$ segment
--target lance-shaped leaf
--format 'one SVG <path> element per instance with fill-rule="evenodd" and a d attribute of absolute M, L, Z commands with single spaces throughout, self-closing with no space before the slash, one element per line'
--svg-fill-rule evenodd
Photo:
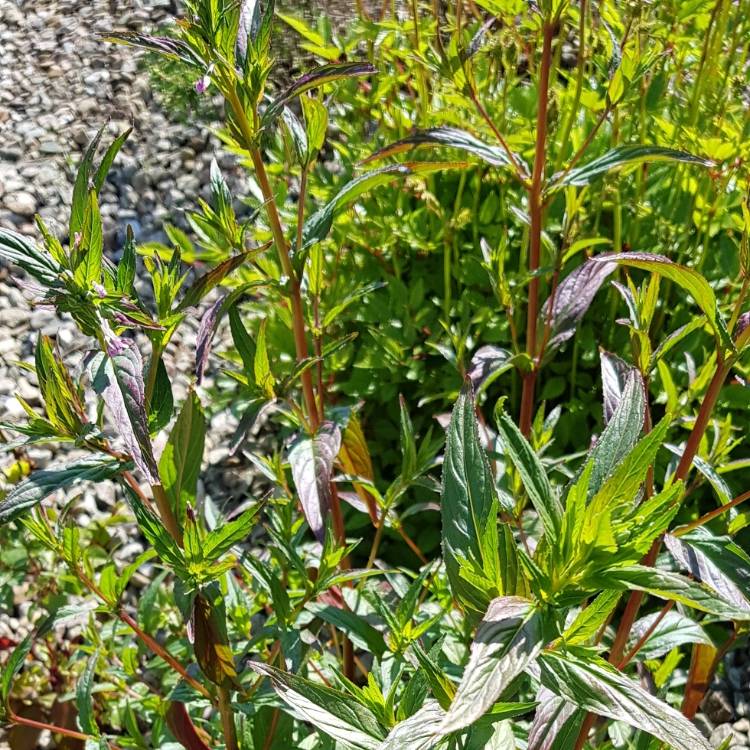
<path fill-rule="evenodd" d="M 194 505 L 198 478 L 200 473 L 205 439 L 206 420 L 200 400 L 195 392 L 190 391 L 173 426 L 161 456 L 159 465 L 163 486 L 175 514 L 180 522 L 184 518 L 187 505 Z"/>
<path fill-rule="evenodd" d="M 105 334 L 107 338 L 107 353 L 98 356 L 91 365 L 93 375 L 92 382 L 96 393 L 102 397 L 110 412 L 115 426 L 134 462 L 152 485 L 159 483 L 158 469 L 152 450 L 145 404 L 144 385 L 143 378 L 144 366 L 139 350 L 133 341 L 115 336 L 110 332 Z"/>
<path fill-rule="evenodd" d="M 529 730 L 527 750 L 567 750 L 574 747 L 586 713 L 569 701 L 542 686 L 539 691 L 538 698 L 539 703 L 531 726 Z"/>
<path fill-rule="evenodd" d="M 604 424 L 608 423 L 623 398 L 625 388 L 629 377 L 633 372 L 637 372 L 637 369 L 618 356 L 600 348 L 600 361 L 603 395 L 603 408 Z"/>
<path fill-rule="evenodd" d="M 529 664 L 535 660 L 543 645 L 541 615 L 529 600 L 518 597 L 499 597 L 492 602 L 478 628 L 471 650 L 471 656 L 451 705 L 442 724 L 441 733 L 446 734 L 468 727 L 488 711 L 514 679 L 526 669 Z"/>
<path fill-rule="evenodd" d="M 698 580 L 714 589 L 723 599 L 739 607 L 750 610 L 750 603 L 745 592 L 750 591 L 750 559 L 743 549 L 727 536 L 716 536 L 706 529 L 700 527 L 682 536 L 665 535 L 665 544 L 679 566 Z"/>
<path fill-rule="evenodd" d="M 711 161 L 683 151 L 656 146 L 642 145 L 628 145 L 615 148 L 582 166 L 571 170 L 552 182 L 550 190 L 569 185 L 581 186 L 586 185 L 609 172 L 629 166 L 650 162 L 677 162 L 690 163 L 706 167 L 713 166 Z"/>
<path fill-rule="evenodd" d="M 87 734 L 95 736 L 99 736 L 99 729 L 95 720 L 94 709 L 92 698 L 96 665 L 100 653 L 97 651 L 89 657 L 85 667 L 76 684 L 76 706 L 78 713 L 78 723 L 81 730 Z"/>
<path fill-rule="evenodd" d="M 541 326 L 550 321 L 550 335 L 547 345 L 547 351 L 553 351 L 574 335 L 576 329 L 600 288 L 606 279 L 616 268 L 615 263 L 597 263 L 593 259 L 589 259 L 575 269 L 561 282 L 553 295 L 545 301 L 540 316 Z"/>
<path fill-rule="evenodd" d="M 436 700 L 428 700 L 416 713 L 398 724 L 392 729 L 383 743 L 378 746 L 378 750 L 431 750 L 439 740 L 441 736 L 441 726 L 445 716 L 445 712 Z"/>
<path fill-rule="evenodd" d="M 175 737 L 183 746 L 189 750 L 212 750 L 203 738 L 198 732 L 188 712 L 184 703 L 173 700 L 167 702 L 166 722 L 170 730 Z"/>
<path fill-rule="evenodd" d="M 220 297 L 203 314 L 196 339 L 196 361 L 195 370 L 197 383 L 200 384 L 203 378 L 207 365 L 213 339 L 224 308 L 225 298 Z"/>
<path fill-rule="evenodd" d="M 514 365 L 514 358 L 508 350 L 492 345 L 486 345 L 479 348 L 472 357 L 467 374 L 477 395 L 487 389 L 492 382 L 503 373 L 511 369 Z"/>
<path fill-rule="evenodd" d="M 507 153 L 503 147 L 487 144 L 469 132 L 458 128 L 448 127 L 437 127 L 424 130 L 419 130 L 407 137 L 380 149 L 365 160 L 366 163 L 398 154 L 422 145 L 434 145 L 448 147 L 466 152 L 478 157 L 490 165 L 502 167 L 509 166 L 511 162 Z M 514 155 L 517 161 L 521 162 L 520 156 Z"/>
<path fill-rule="evenodd" d="M 331 422 L 323 422 L 313 437 L 302 435 L 295 441 L 289 453 L 289 460 L 294 481 L 306 519 L 311 529 L 320 542 L 324 539 L 326 522 L 330 507 L 330 484 L 334 461 L 339 452 L 341 443 L 341 435 L 339 427 Z"/>
<path fill-rule="evenodd" d="M 95 454 L 70 462 L 53 465 L 45 469 L 33 472 L 28 478 L 12 488 L 0 503 L 0 524 L 7 523 L 17 518 L 58 489 L 65 489 L 83 481 L 92 481 L 96 482 L 111 478 L 128 467 L 116 458 L 103 454 Z"/>
<path fill-rule="evenodd" d="M 589 454 L 589 459 L 593 464 L 588 490 L 589 498 L 599 490 L 615 469 L 632 450 L 638 440 L 643 427 L 645 415 L 645 386 L 639 371 L 633 370 L 628 376 L 619 403 L 606 427 Z"/>
<path fill-rule="evenodd" d="M 205 69 L 207 64 L 196 54 L 186 42 L 170 37 L 148 35 L 137 32 L 119 31 L 101 34 L 102 40 L 141 48 L 163 55 L 169 58 L 182 61 L 189 65 Z"/>
<path fill-rule="evenodd" d="M 710 750 L 710 745 L 694 725 L 673 708 L 649 693 L 599 657 L 580 656 L 572 652 L 545 651 L 540 655 L 538 661 L 541 672 L 541 682 L 549 690 L 588 711 L 626 723 L 659 739 L 676 750 Z"/>
<path fill-rule="evenodd" d="M 472 388 L 467 384 L 462 390 L 454 408 L 447 434 L 443 473 L 441 501 L 442 527 L 442 545 L 448 578 L 455 596 L 465 605 L 477 612 L 483 612 L 496 593 L 517 593 L 513 590 L 500 589 L 501 563 L 498 552 L 498 501 L 491 472 L 479 437 Z M 509 565 L 516 564 L 514 548 L 511 544 Z M 470 577 L 465 573 L 468 568 L 475 574 Z"/>
<path fill-rule="evenodd" d="M 40 283 L 47 287 L 59 286 L 58 275 L 62 270 L 57 262 L 50 256 L 38 248 L 35 243 L 27 237 L 9 229 L 0 228 L 0 258 L 19 267 Z"/>
<path fill-rule="evenodd" d="M 335 626 L 339 630 L 347 635 L 356 647 L 371 653 L 381 659 L 386 649 L 386 645 L 382 634 L 361 616 L 350 610 L 317 602 L 307 602 L 305 608 L 324 621 Z"/>
<path fill-rule="evenodd" d="M 183 298 L 177 306 L 176 311 L 182 311 L 197 304 L 214 288 L 225 278 L 236 269 L 252 254 L 257 254 L 256 249 L 230 257 L 197 279 L 187 290 Z"/>
<path fill-rule="evenodd" d="M 301 717 L 328 736 L 345 745 L 360 750 L 379 750 L 384 737 L 384 733 L 374 714 L 348 694 L 279 670 L 261 663 L 253 661 L 249 664 L 256 672 L 269 678 L 274 689 L 281 698 L 292 710 L 293 714 Z"/>
<path fill-rule="evenodd" d="M 633 648 L 649 630 L 653 629 L 645 643 L 638 649 L 637 658 L 642 660 L 659 658 L 673 649 L 688 643 L 696 643 L 712 645 L 712 641 L 700 624 L 685 615 L 672 610 L 662 616 L 662 612 L 655 612 L 644 617 L 635 622 L 632 629 L 626 652 Z"/>
<path fill-rule="evenodd" d="M 508 414 L 501 412 L 497 419 L 498 434 L 506 456 L 510 459 L 517 470 L 531 502 L 543 523 L 545 534 L 551 544 L 559 538 L 563 511 L 560 501 L 549 482 L 541 462 L 528 442 Z"/>
<path fill-rule="evenodd" d="M 9 656 L 0 673 L 0 721 L 4 722 L 6 716 L 8 699 L 11 691 L 13 681 L 15 677 L 21 669 L 25 660 L 29 653 L 33 644 L 34 633 L 29 633 L 14 649 Z"/>
<path fill-rule="evenodd" d="M 412 175 L 419 175 L 452 168 L 462 168 L 468 165 L 464 162 L 406 162 L 401 164 L 396 164 L 369 171 L 355 178 L 345 185 L 329 203 L 311 215 L 304 224 L 303 231 L 303 248 L 307 248 L 325 238 L 330 230 L 334 217 L 351 202 L 367 191 L 382 184 L 386 184 L 397 178 Z"/>
<path fill-rule="evenodd" d="M 294 82 L 272 102 L 268 105 L 261 118 L 262 127 L 266 128 L 274 122 L 281 113 L 285 105 L 295 98 L 307 91 L 338 80 L 372 74 L 377 71 L 370 63 L 360 62 L 350 62 L 346 63 L 333 63 L 317 67 L 305 74 Z"/>
<path fill-rule="evenodd" d="M 724 320 L 720 312 L 715 294 L 709 283 L 697 270 L 675 263 L 668 258 L 657 254 L 638 252 L 629 253 L 607 253 L 598 256 L 591 261 L 608 266 L 613 262 L 659 274 L 683 289 L 691 295 L 701 310 L 705 314 L 712 329 L 726 348 L 732 351 L 733 345 Z"/>
<path fill-rule="evenodd" d="M 623 566 L 603 571 L 599 580 L 603 587 L 612 588 L 641 590 L 663 599 L 673 600 L 724 619 L 742 622 L 750 620 L 750 607 L 738 605 L 726 600 L 717 592 L 707 585 L 696 582 L 680 574 L 639 565 Z"/>

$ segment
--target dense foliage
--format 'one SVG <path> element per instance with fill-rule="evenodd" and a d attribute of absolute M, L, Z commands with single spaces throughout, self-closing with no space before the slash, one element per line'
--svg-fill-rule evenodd
<path fill-rule="evenodd" d="M 211 172 L 211 201 L 197 201 L 188 233 L 167 226 L 168 243 L 140 245 L 131 232 L 116 265 L 104 252 L 98 194 L 128 132 L 105 149 L 99 133 L 78 167 L 67 238 L 57 238 L 38 220 L 39 240 L 0 230 L 0 256 L 24 271 L 41 301 L 72 317 L 91 345 L 76 369 L 49 337 L 38 340 L 34 368 L 45 410 L 1 429 L 17 434 L 0 505 L 6 582 L 35 570 L 35 631 L 20 639 L 2 671 L 0 718 L 9 725 L 30 725 L 18 706 L 53 689 L 76 704 L 77 728 L 51 727 L 90 748 L 365 749 L 494 748 L 539 750 L 709 748 L 692 720 L 725 653 L 743 643 L 750 618 L 748 527 L 747 366 L 750 209 L 746 206 L 748 3 L 477 0 L 366 11 L 337 34 L 324 19 L 316 28 L 256 0 L 193 0 L 168 36 L 114 31 L 106 38 L 162 54 L 199 95 L 219 94 L 225 105 L 221 139 L 248 170 L 248 195 L 232 196 L 218 167 Z M 262 478 L 268 491 L 235 508 L 198 490 L 209 418 L 224 410 L 240 420 L 231 448 Z M 273 20 L 292 29 L 319 64 L 285 87 L 273 84 Z M 196 314 L 200 320 L 192 384 L 185 399 L 175 404 L 169 366 L 174 333 Z M 119 511 L 106 523 L 78 526 L 73 512 L 80 483 L 116 483 Z M 68 444 L 69 460 L 30 473 L 23 447 L 39 443 Z M 134 519 L 148 549 L 133 560 L 115 554 L 112 529 Z M 57 649 L 60 629 L 76 622 L 81 633 L 73 648 Z M 219 326 L 230 328 L 233 348 L 211 347 Z M 203 375 L 218 360 L 221 372 L 210 386 Z M 152 288 L 135 283 L 141 267 Z"/>

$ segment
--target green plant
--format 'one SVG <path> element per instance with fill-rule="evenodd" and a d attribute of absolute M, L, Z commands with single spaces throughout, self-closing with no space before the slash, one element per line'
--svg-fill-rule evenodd
<path fill-rule="evenodd" d="M 38 221 L 42 245 L 10 231 L 0 232 L 0 254 L 38 282 L 42 301 L 71 316 L 93 345 L 78 378 L 51 340 L 40 337 L 34 362 L 45 414 L 25 404 L 27 423 L 2 426 L 21 435 L 10 447 L 65 442 L 76 449 L 69 460 L 10 483 L 0 504 L 0 524 L 20 524 L 52 575 L 37 630 L 14 649 L 0 680 L 6 722 L 29 723 L 11 704 L 14 681 L 32 647 L 72 614 L 62 601 L 79 596 L 94 602 L 82 645 L 65 666 L 76 682 L 77 729 L 51 728 L 97 747 L 280 748 L 610 748 L 607 721 L 617 724 L 629 748 L 708 748 L 693 719 L 710 676 L 747 629 L 750 561 L 742 540 L 750 518 L 725 476 L 747 471 L 745 399 L 727 399 L 729 373 L 746 376 L 749 212 L 741 196 L 748 186 L 741 160 L 748 115 L 725 97 L 747 60 L 745 3 L 694 7 L 545 2 L 537 6 L 488 0 L 441 15 L 415 4 L 405 22 L 386 6 L 378 20 L 361 11 L 345 39 L 281 15 L 325 62 L 278 93 L 270 94 L 272 5 L 194 0 L 174 38 L 115 32 L 108 39 L 148 49 L 191 68 L 198 91 L 217 90 L 227 106 L 222 140 L 251 172 L 252 219 L 242 224 L 217 166 L 211 172 L 211 199 L 189 217 L 192 237 L 170 226 L 167 244 L 140 247 L 154 300 L 135 292 L 137 245 L 131 233 L 116 267 L 104 257 L 98 194 L 127 132 L 96 162 L 100 133 L 82 159 L 73 195 L 67 248 Z M 197 492 L 209 415 L 227 409 L 241 417 L 232 448 L 244 447 L 269 492 L 227 517 Z M 100 527 L 78 528 L 69 508 L 41 501 L 83 482 L 116 482 L 119 512 Z M 177 406 L 165 363 L 175 331 L 202 306 L 193 387 Z M 107 552 L 126 504 L 149 548 L 118 566 Z M 215 333 L 226 318 L 232 336 L 216 386 L 203 384 Z M 270 413 L 279 442 L 262 455 L 245 441 L 252 425 Z M 412 160 L 417 148 L 460 153 L 461 160 Z M 133 607 L 133 577 L 150 571 L 141 606 Z M 631 678 L 636 664 L 654 673 L 651 693 Z M 704 55 L 691 61 L 682 44 L 702 33 Z M 444 442 L 429 423 L 451 404 Z M 690 671 L 681 689 L 674 670 L 690 652 Z M 212 266 L 188 284 L 185 263 Z M 158 461 L 155 446 L 162 431 L 167 441 Z M 574 60 L 565 63 L 568 40 L 575 40 Z M 719 94 L 705 83 L 718 74 Z"/>

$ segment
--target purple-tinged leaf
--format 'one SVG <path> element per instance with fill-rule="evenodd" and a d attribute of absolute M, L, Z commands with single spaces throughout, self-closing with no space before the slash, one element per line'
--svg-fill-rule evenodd
<path fill-rule="evenodd" d="M 698 622 L 672 609 L 665 615 L 661 612 L 652 613 L 640 619 L 634 623 L 629 640 L 626 652 L 635 647 L 646 633 L 651 632 L 646 641 L 639 649 L 636 657 L 640 660 L 648 660 L 662 657 L 675 648 L 690 643 L 698 643 L 712 646 L 712 642 L 703 628 Z"/>
<path fill-rule="evenodd" d="M 729 536 L 716 536 L 707 530 L 700 527 L 679 537 L 669 534 L 665 535 L 665 544 L 678 565 L 698 580 L 714 589 L 723 599 L 743 609 L 750 611 L 750 602 L 744 593 L 750 591 L 750 558 Z"/>
<path fill-rule="evenodd" d="M 456 693 L 441 726 L 441 734 L 446 735 L 468 727 L 490 710 L 510 683 L 536 659 L 543 646 L 541 619 L 540 614 L 531 601 L 522 597 L 497 597 L 492 601 L 478 628 L 471 649 L 471 655 Z"/>
<path fill-rule="evenodd" d="M 180 60 L 191 66 L 206 68 L 205 63 L 192 49 L 186 42 L 169 37 L 148 35 L 137 32 L 125 31 L 108 32 L 100 35 L 104 41 L 136 47 L 158 53 L 172 59 Z"/>
<path fill-rule="evenodd" d="M 175 310 L 179 312 L 196 305 L 213 289 L 225 278 L 243 263 L 249 256 L 251 252 L 246 252 L 231 257 L 218 265 L 197 279 L 187 290 L 183 298 Z M 253 254 L 258 253 L 254 249 Z"/>
<path fill-rule="evenodd" d="M 492 345 L 486 345 L 479 348 L 473 355 L 467 374 L 477 395 L 488 387 L 498 376 L 512 367 L 512 354 L 505 349 Z"/>
<path fill-rule="evenodd" d="M 64 489 L 83 481 L 100 481 L 114 477 L 128 466 L 117 459 L 104 454 L 96 454 L 70 462 L 52 465 L 46 469 L 33 472 L 28 478 L 13 487 L 0 502 L 0 525 L 14 520 L 58 489 Z"/>
<path fill-rule="evenodd" d="M 399 154 L 422 145 L 434 145 L 448 147 L 463 151 L 478 157 L 490 165 L 504 167 L 511 164 L 509 157 L 503 148 L 485 143 L 469 132 L 457 128 L 447 127 L 439 127 L 423 130 L 419 130 L 410 135 L 379 150 L 364 160 L 364 164 Z M 520 157 L 514 157 L 520 162 Z"/>
<path fill-rule="evenodd" d="M 330 510 L 330 484 L 334 461 L 340 449 L 341 443 L 341 435 L 339 427 L 331 422 L 323 422 L 313 437 L 305 435 L 299 437 L 290 448 L 289 457 L 293 478 L 307 522 L 318 540 L 322 541 L 325 535 L 326 519 Z"/>
<path fill-rule="evenodd" d="M 213 338 L 215 334 L 220 318 L 220 313 L 224 302 L 224 298 L 219 298 L 208 308 L 201 319 L 197 336 L 196 351 L 196 380 L 199 385 L 203 378 L 207 364 Z"/>
<path fill-rule="evenodd" d="M 541 687 L 537 696 L 538 704 L 533 721 L 529 730 L 527 750 L 567 750 L 575 745 L 586 712 L 578 708 L 572 703 L 553 693 L 545 687 Z"/>
<path fill-rule="evenodd" d="M 580 186 L 586 185 L 609 172 L 629 165 L 665 161 L 690 163 L 706 167 L 712 166 L 713 162 L 686 152 L 663 147 L 638 144 L 617 147 L 584 165 L 564 173 L 557 179 L 555 175 L 550 190 L 569 185 Z"/>
<path fill-rule="evenodd" d="M 565 652 L 549 650 L 542 653 L 538 660 L 541 670 L 541 682 L 547 689 L 586 710 L 625 723 L 660 739 L 675 750 L 710 750 L 710 745 L 694 725 L 674 708 L 649 693 L 632 680 L 599 657 L 591 656 L 589 651 L 581 651 L 580 655 L 572 650 Z"/>
<path fill-rule="evenodd" d="M 621 401 L 628 377 L 637 370 L 618 356 L 600 349 L 600 362 L 602 379 L 604 424 L 608 423 Z"/>
<path fill-rule="evenodd" d="M 347 78 L 369 75 L 376 73 L 376 68 L 369 63 L 363 62 L 347 62 L 345 63 L 333 63 L 317 67 L 307 73 L 294 82 L 272 102 L 268 106 L 262 116 L 262 126 L 267 128 L 277 119 L 286 104 L 303 93 L 309 90 L 331 82 Z"/>
<path fill-rule="evenodd" d="M 135 464 L 144 473 L 150 484 L 160 483 L 157 465 L 153 455 L 149 432 L 145 403 L 145 395 L 143 378 L 144 366 L 139 350 L 133 341 L 115 336 L 111 331 L 105 330 L 107 352 L 96 357 L 91 366 L 93 388 L 102 397 L 110 412 L 115 426 Z"/>
<path fill-rule="evenodd" d="M 541 321 L 543 325 L 551 314 L 551 335 L 547 346 L 548 352 L 556 349 L 574 335 L 577 326 L 590 306 L 595 296 L 606 279 L 616 268 L 616 263 L 597 262 L 591 258 L 571 272 L 559 285 L 550 306 L 550 298 L 542 306 Z"/>

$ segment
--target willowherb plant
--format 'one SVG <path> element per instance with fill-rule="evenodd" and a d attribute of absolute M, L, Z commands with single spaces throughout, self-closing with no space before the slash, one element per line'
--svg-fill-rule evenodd
<path fill-rule="evenodd" d="M 525 748 L 539 750 L 609 747 L 607 721 L 617 725 L 628 748 L 709 748 L 692 720 L 714 671 L 750 621 L 750 558 L 735 537 L 750 521 L 716 467 L 735 448 L 731 423 L 718 425 L 713 446 L 707 436 L 721 391 L 733 369 L 741 375 L 750 334 L 744 311 L 750 279 L 747 207 L 741 203 L 738 290 L 719 295 L 697 263 L 625 244 L 646 233 L 641 216 L 663 208 L 648 193 L 700 179 L 717 164 L 678 146 L 680 130 L 694 131 L 711 56 L 700 62 L 689 107 L 668 145 L 617 137 L 621 113 L 637 94 L 641 113 L 664 61 L 645 47 L 664 19 L 653 9 L 545 1 L 538 6 L 482 0 L 468 17 L 461 2 L 447 20 L 414 7 L 410 19 L 360 17 L 352 31 L 368 42 L 370 60 L 338 61 L 341 53 L 355 58 L 358 46 L 281 15 L 326 62 L 272 95 L 272 3 L 193 0 L 172 37 L 113 31 L 107 39 L 151 50 L 190 68 L 196 91 L 218 90 L 227 105 L 222 139 L 254 176 L 254 214 L 242 222 L 218 166 L 211 169 L 211 199 L 187 218 L 198 245 L 172 226 L 168 245 L 137 246 L 131 231 L 116 266 L 105 255 L 98 196 L 127 132 L 100 154 L 100 131 L 79 163 L 65 245 L 37 219 L 40 241 L 1 229 L 0 255 L 36 282 L 37 300 L 71 316 L 91 346 L 75 375 L 52 339 L 39 337 L 34 362 L 45 413 L 24 403 L 28 421 L 2 426 L 20 436 L 6 447 L 68 443 L 75 457 L 17 480 L 0 499 L 0 524 L 20 526 L 53 568 L 66 570 L 37 626 L 11 653 L 0 679 L 2 721 L 51 731 L 94 747 L 279 748 Z M 580 342 L 583 317 L 606 290 L 623 332 L 616 353 L 600 348 L 602 431 L 580 437 L 574 455 L 555 455 L 554 435 L 563 410 L 538 403 L 538 381 Z M 387 336 L 386 327 L 420 301 L 446 339 L 428 342 L 456 367 L 451 384 L 422 382 L 419 408 L 451 398 L 444 439 L 415 428 L 406 398 L 397 400 L 398 427 L 373 438 L 366 420 L 378 409 L 377 383 L 358 384 L 350 371 L 423 358 L 420 344 Z M 226 517 L 198 491 L 209 414 L 231 406 L 242 416 L 231 449 L 242 450 L 251 427 L 265 415 L 281 437 L 273 453 L 247 452 L 269 490 Z M 69 668 L 76 677 L 77 728 L 27 718 L 14 700 L 34 645 L 77 615 L 89 622 Z M 79 528 L 51 496 L 85 482 L 115 482 L 148 548 L 122 567 L 111 560 L 107 530 Z M 176 405 L 166 363 L 174 333 L 200 309 L 193 382 L 183 402 Z M 402 161 L 366 170 L 339 185 L 327 168 L 333 153 L 369 164 L 420 147 L 458 151 L 467 161 Z M 494 242 L 479 234 L 485 181 L 498 182 L 516 226 Z M 422 267 L 400 256 L 397 240 L 410 234 L 443 251 L 434 273 L 439 291 L 425 300 Z M 215 333 L 226 318 L 235 347 L 224 354 L 227 395 L 203 384 Z M 680 395 L 670 359 L 690 338 L 703 347 L 703 364 Z M 607 199 L 596 196 L 616 173 L 633 174 L 640 214 L 625 223 L 619 182 Z M 689 298 L 689 321 L 661 337 L 675 289 Z M 441 551 L 424 551 L 409 529 L 431 525 L 439 510 Z M 675 668 L 686 649 L 692 656 L 679 707 L 674 701 Z M 498 310 L 503 316 L 501 331 L 479 346 L 475 334 Z M 577 34 L 575 72 L 565 74 L 561 63 L 568 33 Z M 154 294 L 148 300 L 135 289 L 139 250 Z M 696 493 L 706 481 L 721 502 L 709 511 Z M 370 304 L 378 314 L 365 343 L 357 341 Z M 471 290 L 478 275 L 491 281 L 480 306 Z M 212 267 L 189 282 L 185 266 L 197 259 Z M 401 559 L 382 555 L 385 540 L 400 540 Z M 612 219 L 611 236 L 587 235 L 598 227 L 604 213 Z M 375 148 L 361 135 L 375 123 L 382 125 Z M 134 602 L 135 578 L 149 574 L 140 602 Z M 370 272 L 373 255 L 384 267 L 385 279 Z M 722 3 L 711 23 L 730 24 Z M 381 298 L 387 291 L 403 302 L 400 311 Z M 499 395 L 490 421 L 484 408 L 492 394 Z M 420 379 L 411 369 L 398 385 Z M 650 674 L 650 690 L 633 677 Z M 66 605 L 67 595 L 92 606 Z M 725 181 L 745 179 L 730 168 Z M 404 58 L 396 41 L 412 44 Z"/>

